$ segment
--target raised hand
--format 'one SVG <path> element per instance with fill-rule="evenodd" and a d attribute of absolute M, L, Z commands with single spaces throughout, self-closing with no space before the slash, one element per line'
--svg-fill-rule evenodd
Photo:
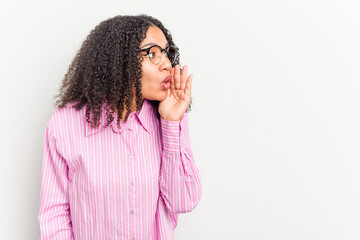
<path fill-rule="evenodd" d="M 191 73 L 188 77 L 187 74 L 188 66 L 185 65 L 180 74 L 180 66 L 176 65 L 171 71 L 172 78 L 170 87 L 168 90 L 167 98 L 160 102 L 158 110 L 161 117 L 162 118 L 169 121 L 180 121 L 183 115 L 187 109 L 190 103 L 191 97 L 191 89 L 193 76 Z"/>

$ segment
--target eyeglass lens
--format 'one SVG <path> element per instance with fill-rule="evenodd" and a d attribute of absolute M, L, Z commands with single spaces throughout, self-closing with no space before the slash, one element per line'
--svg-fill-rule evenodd
<path fill-rule="evenodd" d="M 174 63 L 176 54 L 176 48 L 172 46 L 169 46 L 167 49 L 167 53 L 164 52 L 163 54 L 159 46 L 152 46 L 149 51 L 149 55 L 148 55 L 150 59 L 154 64 L 158 64 L 161 62 L 164 53 L 164 56 L 166 54 L 171 63 Z"/>

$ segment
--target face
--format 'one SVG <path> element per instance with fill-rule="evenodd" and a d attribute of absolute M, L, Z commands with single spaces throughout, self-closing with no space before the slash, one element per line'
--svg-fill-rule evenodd
<path fill-rule="evenodd" d="M 156 65 L 150 61 L 150 59 L 144 55 L 142 63 L 142 78 L 140 79 L 142 84 L 142 94 L 145 99 L 161 101 L 167 97 L 168 91 L 164 87 L 162 83 L 167 77 L 171 76 L 171 64 L 168 58 L 164 55 L 160 63 Z M 146 34 L 146 37 L 141 43 L 139 48 L 144 49 L 154 45 L 159 45 L 164 50 L 168 43 L 163 33 L 159 28 L 150 26 Z"/>

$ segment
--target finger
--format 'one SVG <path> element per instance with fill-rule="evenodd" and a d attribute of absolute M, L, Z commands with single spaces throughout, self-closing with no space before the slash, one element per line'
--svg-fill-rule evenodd
<path fill-rule="evenodd" d="M 185 89 L 184 91 L 186 95 L 191 96 L 191 90 L 192 84 L 193 74 L 190 74 L 187 80 Z"/>
<path fill-rule="evenodd" d="M 174 68 L 172 68 L 170 74 L 171 72 L 172 79 L 171 77 L 171 81 L 170 90 L 175 90 L 175 86 L 174 73 Z"/>
<path fill-rule="evenodd" d="M 185 100 L 185 94 L 182 90 L 182 92 L 180 92 L 179 97 L 181 100 Z"/>
<path fill-rule="evenodd" d="M 174 75 L 175 85 L 175 89 L 178 90 L 180 89 L 180 66 L 178 65 L 175 66 Z"/>
<path fill-rule="evenodd" d="M 181 84 L 180 88 L 181 90 L 185 90 L 185 86 L 187 81 L 187 74 L 188 66 L 186 65 L 182 68 L 181 77 Z"/>
<path fill-rule="evenodd" d="M 186 95 L 183 91 L 182 96 L 182 100 L 186 100 Z"/>

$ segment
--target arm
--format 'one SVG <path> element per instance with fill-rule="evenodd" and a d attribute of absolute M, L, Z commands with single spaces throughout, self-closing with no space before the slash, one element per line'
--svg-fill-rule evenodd
<path fill-rule="evenodd" d="M 200 173 L 194 162 L 190 144 L 188 125 L 189 120 L 187 111 L 180 121 L 168 121 L 161 118 L 162 140 L 163 144 L 162 165 L 160 171 L 160 193 L 169 211 L 173 213 L 184 213 L 192 211 L 196 206 L 200 200 L 202 195 L 202 188 L 200 180 Z"/>
<path fill-rule="evenodd" d="M 53 240 L 57 239 L 66 240 L 73 240 L 72 226 L 68 201 L 68 195 L 67 193 L 69 184 L 68 173 L 68 167 L 63 157 L 58 152 L 56 148 L 57 143 L 53 133 L 53 129 L 48 124 L 44 139 L 43 161 L 41 183 L 40 206 L 38 218 L 41 232 L 40 240 L 50 239 Z"/>

